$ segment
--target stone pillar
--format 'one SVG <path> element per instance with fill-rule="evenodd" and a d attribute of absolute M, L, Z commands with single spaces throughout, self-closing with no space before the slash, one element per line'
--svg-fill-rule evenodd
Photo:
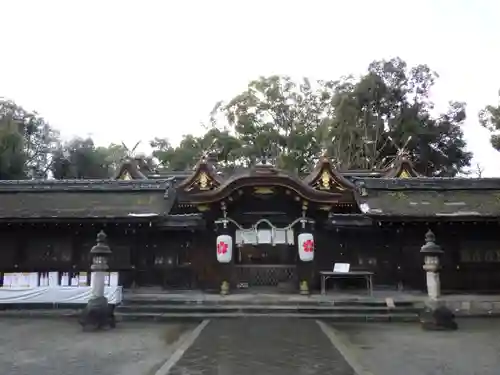
<path fill-rule="evenodd" d="M 103 256 L 93 256 L 93 264 L 91 265 L 92 275 L 93 276 L 91 281 L 92 295 L 91 299 L 100 298 L 104 298 L 105 280 L 105 273 L 109 268 L 107 264 L 106 258 Z M 104 237 L 98 238 L 98 243 L 93 249 L 97 246 L 103 246 L 104 242 L 99 242 Z M 98 236 L 102 234 L 105 236 L 104 232 L 100 232 Z M 109 248 L 106 244 L 105 247 Z"/>
<path fill-rule="evenodd" d="M 79 322 L 84 329 L 91 326 L 97 329 L 106 326 L 115 328 L 114 307 L 108 304 L 108 299 L 104 296 L 105 280 L 105 273 L 108 269 L 108 259 L 112 252 L 106 242 L 106 235 L 102 230 L 97 236 L 97 244 L 92 248 L 90 252 L 92 259 L 91 269 L 93 272 L 91 283 L 91 296 L 86 306 L 83 310 L 80 316 Z"/>
<path fill-rule="evenodd" d="M 443 253 L 440 247 L 435 242 L 435 235 L 430 229 L 426 234 L 425 239 L 425 243 L 422 247 L 420 252 L 424 255 L 424 263 L 423 268 L 426 272 L 426 279 L 428 299 L 425 309 L 420 315 L 420 319 L 423 329 L 430 330 L 454 330 L 458 328 L 456 323 L 454 314 L 442 303 L 439 300 L 441 293 L 439 273 L 440 265 L 440 257 Z"/>

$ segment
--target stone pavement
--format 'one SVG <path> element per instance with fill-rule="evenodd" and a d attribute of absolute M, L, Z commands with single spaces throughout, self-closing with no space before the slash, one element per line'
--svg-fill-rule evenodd
<path fill-rule="evenodd" d="M 119 325 L 115 330 L 97 332 L 83 332 L 75 320 L 62 319 L 57 321 L 51 320 L 25 319 L 8 318 L 0 320 L 0 374 L 11 375 L 146 375 L 153 374 L 168 358 L 173 350 L 172 343 L 186 330 L 193 327 L 184 325 L 131 323 Z"/>
<path fill-rule="evenodd" d="M 498 375 L 500 371 L 500 319 L 482 319 L 464 318 L 459 320 L 459 330 L 455 332 L 423 332 L 418 324 L 402 323 L 366 323 L 348 324 L 317 322 L 310 319 L 261 318 L 215 319 L 208 322 L 197 337 L 191 332 L 200 331 L 200 326 L 193 330 L 194 326 L 169 323 L 123 323 L 115 330 L 99 332 L 82 332 L 75 320 L 48 320 L 11 318 L 0 320 L 0 374 L 17 375 L 153 375 L 157 374 L 184 375 L 261 375 L 299 375 L 304 374 L 355 375 L 351 365 L 363 374 L 388 375 Z M 325 329 L 329 337 L 319 327 L 333 327 L 333 336 Z M 181 335 L 184 339 L 181 346 L 176 341 Z M 169 372 L 162 372 L 170 362 Z"/>
<path fill-rule="evenodd" d="M 500 375 L 500 319 L 492 318 L 481 319 L 469 318 L 458 319 L 459 330 L 454 332 L 435 332 L 423 331 L 418 324 L 400 323 L 381 324 L 377 323 L 365 324 L 332 324 L 339 338 L 345 345 L 350 356 L 355 358 L 356 362 L 375 375 Z"/>
<path fill-rule="evenodd" d="M 239 319 L 212 320 L 205 328 L 176 364 L 170 370 L 169 375 L 255 375 L 259 374 L 272 375 L 354 375 L 354 372 L 323 332 L 315 321 L 309 320 L 274 318 L 244 318 Z"/>

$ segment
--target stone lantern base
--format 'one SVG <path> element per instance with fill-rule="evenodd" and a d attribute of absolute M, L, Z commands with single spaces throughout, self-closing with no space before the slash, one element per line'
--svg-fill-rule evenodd
<path fill-rule="evenodd" d="M 447 307 L 443 304 L 436 302 L 432 302 L 427 304 L 423 311 L 420 314 L 419 319 L 423 330 L 443 330 L 448 331 L 457 330 L 458 326 L 455 320 L 455 314 Z"/>
<path fill-rule="evenodd" d="M 84 330 L 90 328 L 101 329 L 107 326 L 110 328 L 115 328 L 116 324 L 114 313 L 114 305 L 109 305 L 106 297 L 94 297 L 88 301 L 88 303 L 81 313 L 79 319 L 80 324 Z"/>

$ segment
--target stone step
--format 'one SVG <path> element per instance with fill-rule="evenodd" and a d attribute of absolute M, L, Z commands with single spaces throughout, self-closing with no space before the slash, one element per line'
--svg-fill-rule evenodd
<path fill-rule="evenodd" d="M 115 315 L 117 320 L 125 322 L 130 321 L 148 321 L 153 322 L 176 321 L 199 321 L 205 319 L 239 318 L 262 317 L 289 318 L 318 319 L 334 321 L 353 322 L 413 322 L 418 321 L 418 314 L 414 313 L 398 312 L 393 312 L 389 314 L 368 313 L 354 313 L 350 314 L 338 313 L 294 313 L 277 311 L 265 313 L 253 312 L 254 313 L 228 312 L 218 312 L 208 313 L 204 312 L 178 313 L 174 312 L 166 313 L 142 312 L 123 312 L 117 311 Z M 38 310 L 6 310 L 0 311 L 0 318 L 22 318 L 57 319 L 64 318 L 73 319 L 77 318 L 79 314 L 79 310 L 54 309 L 46 310 L 36 309 Z"/>
<path fill-rule="evenodd" d="M 307 300 L 279 300 L 258 298 L 246 299 L 226 299 L 222 298 L 216 299 L 186 299 L 164 298 L 128 296 L 124 296 L 123 305 L 140 305 L 144 304 L 153 305 L 185 305 L 230 306 L 234 305 L 239 306 L 243 305 L 248 306 L 252 305 L 285 306 L 353 306 L 380 307 L 387 307 L 386 300 L 319 300 L 315 299 Z M 395 307 L 412 307 L 416 301 L 394 301 Z"/>
<path fill-rule="evenodd" d="M 195 312 L 208 314 L 215 313 L 290 313 L 311 314 L 332 313 L 345 314 L 356 313 L 371 314 L 375 313 L 384 314 L 395 312 L 417 313 L 421 310 L 412 306 L 389 308 L 386 306 L 359 306 L 355 305 L 345 306 L 307 306 L 285 305 L 203 305 L 199 305 L 151 304 L 143 303 L 145 304 L 122 305 L 117 307 L 116 312 L 131 313 L 137 312 L 140 313 L 191 313 Z"/>
<path fill-rule="evenodd" d="M 117 312 L 117 319 L 124 321 L 160 321 L 183 320 L 218 319 L 237 318 L 248 318 L 263 317 L 286 318 L 317 319 L 344 322 L 414 322 L 418 321 L 418 314 L 414 313 L 369 314 L 357 313 L 359 314 L 327 313 L 315 314 L 280 312 L 256 313 L 238 313 L 240 312 L 228 313 L 221 312 L 213 313 L 202 313 L 198 312 L 190 313 L 139 313 L 135 312 L 131 313 Z"/>

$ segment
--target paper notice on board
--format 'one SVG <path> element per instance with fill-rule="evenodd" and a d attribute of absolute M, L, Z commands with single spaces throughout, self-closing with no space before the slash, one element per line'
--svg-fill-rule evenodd
<path fill-rule="evenodd" d="M 23 288 L 29 288 L 30 286 L 30 273 L 21 273 L 21 278 L 20 287 Z"/>
<path fill-rule="evenodd" d="M 49 272 L 48 277 L 48 286 L 51 287 L 55 287 L 59 285 L 59 272 Z"/>
<path fill-rule="evenodd" d="M 61 277 L 61 286 L 69 286 L 70 282 L 69 281 L 69 274 L 67 273 L 63 273 Z"/>
<path fill-rule="evenodd" d="M 87 272 L 80 272 L 78 278 L 78 286 L 87 286 L 88 282 L 87 277 L 88 279 Z"/>
<path fill-rule="evenodd" d="M 348 273 L 350 269 L 350 264 L 348 263 L 335 263 L 334 266 L 333 272 L 344 273 Z"/>
<path fill-rule="evenodd" d="M 4 274 L 3 283 L 3 287 L 11 287 L 12 277 L 11 273 L 6 273 Z"/>
<path fill-rule="evenodd" d="M 20 278 L 19 273 L 12 273 L 11 276 L 11 287 L 16 288 L 18 287 L 20 282 Z"/>
<path fill-rule="evenodd" d="M 39 276 L 37 272 L 33 272 L 29 274 L 29 286 L 30 288 L 34 288 L 39 286 Z"/>

